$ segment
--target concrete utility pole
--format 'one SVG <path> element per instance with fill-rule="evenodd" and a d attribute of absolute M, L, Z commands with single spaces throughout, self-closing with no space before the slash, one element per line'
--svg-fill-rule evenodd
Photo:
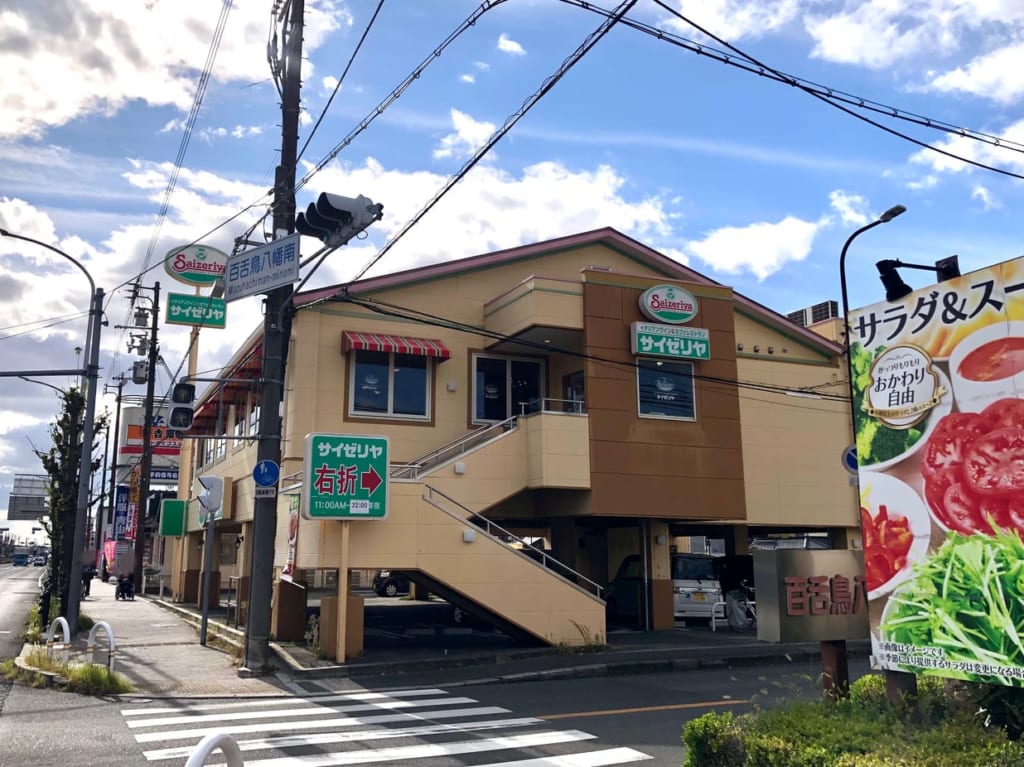
<path fill-rule="evenodd" d="M 114 457 L 111 463 L 109 481 L 109 504 L 106 519 L 106 525 L 110 525 L 113 533 L 113 524 L 115 513 L 117 478 L 119 466 L 118 462 L 120 443 L 120 424 L 122 393 L 127 380 L 122 376 L 116 378 L 117 382 L 116 388 L 117 392 L 114 431 Z M 115 562 L 107 562 L 108 568 L 113 566 Z"/>
<path fill-rule="evenodd" d="M 153 418 L 156 368 L 158 356 L 158 332 L 160 283 L 155 281 L 153 289 L 152 311 L 148 352 L 147 386 L 144 411 L 143 440 L 139 484 L 138 519 L 135 528 L 133 579 L 136 593 L 144 595 L 143 569 L 145 546 L 145 517 L 148 510 L 148 505 L 152 467 L 152 444 L 151 433 Z"/>
<path fill-rule="evenodd" d="M 295 218 L 295 180 L 300 102 L 304 0 L 291 0 L 284 4 L 280 19 L 291 13 L 283 35 L 282 129 L 281 160 L 276 170 L 273 210 L 274 239 L 293 234 Z M 252 555 L 244 666 L 254 673 L 269 670 L 269 641 L 273 584 L 273 564 L 277 519 L 277 497 L 256 499 L 254 509 Z M 264 314 L 261 410 L 258 461 L 268 460 L 281 463 L 281 408 L 291 321 L 284 308 L 293 288 L 287 285 L 272 289 L 267 295 Z"/>

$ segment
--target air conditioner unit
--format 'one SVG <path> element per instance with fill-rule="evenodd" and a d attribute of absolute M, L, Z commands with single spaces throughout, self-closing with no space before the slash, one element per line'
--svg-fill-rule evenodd
<path fill-rule="evenodd" d="M 837 301 L 825 301 L 804 309 L 788 313 L 786 316 L 791 322 L 802 327 L 806 327 L 831 319 L 840 317 Z"/>

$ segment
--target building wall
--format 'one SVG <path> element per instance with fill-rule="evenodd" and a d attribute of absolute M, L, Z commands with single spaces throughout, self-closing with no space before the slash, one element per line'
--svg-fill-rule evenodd
<path fill-rule="evenodd" d="M 856 487 L 849 486 L 849 475 L 841 464 L 842 451 L 852 442 L 848 402 L 830 400 L 745 388 L 738 390 L 743 448 L 747 518 L 750 525 L 809 527 L 855 527 L 859 523 Z M 745 317 L 737 316 L 737 339 L 745 339 L 745 352 L 738 358 L 738 380 L 794 389 L 805 389 L 846 396 L 838 355 L 829 357 Z M 751 351 L 755 343 L 761 347 L 758 353 Z M 775 350 L 774 354 L 766 353 L 769 346 Z"/>
<path fill-rule="evenodd" d="M 740 412 L 735 388 L 699 378 L 695 382 L 696 420 L 692 422 L 646 418 L 638 416 L 636 358 L 630 351 L 630 323 L 645 320 L 637 304 L 643 290 L 666 281 L 587 272 L 584 297 L 586 361 L 587 403 L 591 428 L 591 480 L 595 515 L 687 519 L 741 519 L 745 518 Z M 700 305 L 697 317 L 686 325 L 709 329 L 711 361 L 694 361 L 694 375 L 734 381 L 736 369 L 732 295 L 730 289 L 678 283 L 695 295 Z M 598 360 L 613 360 L 622 364 L 609 364 Z"/>

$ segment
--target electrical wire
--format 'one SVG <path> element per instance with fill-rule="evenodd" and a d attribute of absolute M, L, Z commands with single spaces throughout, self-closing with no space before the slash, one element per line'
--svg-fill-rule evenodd
<path fill-rule="evenodd" d="M 326 154 L 322 157 L 306 175 L 296 183 L 294 191 L 298 192 L 318 173 L 337 157 L 340 152 L 352 143 L 354 139 L 364 131 L 410 87 L 414 82 L 420 78 L 429 65 L 441 57 L 450 45 L 469 29 L 475 26 L 483 14 L 507 0 L 485 0 L 418 65 L 351 131 Z"/>
<path fill-rule="evenodd" d="M 83 317 L 87 316 L 88 312 L 83 312 L 77 315 L 67 315 L 62 319 L 57 319 L 39 327 L 30 328 L 17 333 L 13 333 L 0 337 L 0 341 L 2 341 L 52 328 Z M 46 320 L 40 320 L 36 322 L 46 322 Z M 24 323 L 25 326 L 31 323 Z"/>
<path fill-rule="evenodd" d="M 297 165 L 324 118 L 334 99 L 341 87 L 351 67 L 375 21 L 385 1 L 379 0 L 377 6 L 365 28 L 342 73 L 338 79 L 331 94 L 320 113 L 296 158 Z"/>
<path fill-rule="evenodd" d="M 47 322 L 63 322 L 72 320 L 87 316 L 88 312 L 75 312 L 75 313 L 53 317 L 32 320 L 7 326 L 0 327 L 0 331 L 11 330 Z"/>
<path fill-rule="evenodd" d="M 652 0 L 655 4 L 747 61 L 773 75 L 782 82 L 798 89 L 832 107 L 844 113 L 894 136 L 922 148 L 969 165 L 1010 177 L 1024 180 L 1024 175 L 961 156 L 913 137 L 882 124 L 845 106 L 818 92 L 814 89 L 766 64 L 712 33 L 660 0 Z"/>
<path fill-rule="evenodd" d="M 335 299 L 359 306 L 372 312 L 396 318 L 416 321 L 423 324 L 487 337 L 495 340 L 511 342 L 549 354 L 555 352 L 618 368 L 624 367 L 635 369 L 642 367 L 641 362 L 629 362 L 563 348 L 548 344 L 528 341 L 423 311 L 410 309 L 375 298 L 354 296 L 346 290 L 344 294 Z M 735 379 L 731 379 L 694 373 L 693 379 L 735 387 L 776 394 L 812 396 L 817 399 L 839 402 L 849 402 L 848 396 L 828 394 L 815 391 Z M 318 302 L 301 308 L 314 307 Z"/>
<path fill-rule="evenodd" d="M 549 91 L 596 45 L 635 4 L 637 0 L 625 0 L 565 59 L 555 72 L 546 78 L 536 92 L 527 98 L 516 112 L 509 116 L 456 172 L 450 176 L 434 196 L 410 219 L 400 229 L 356 275 L 353 280 L 357 280 L 365 274 L 453 188 Z"/>
<path fill-rule="evenodd" d="M 711 46 L 694 41 L 626 16 L 620 23 L 670 44 L 719 62 L 774 81 L 789 85 L 797 83 L 803 90 L 812 89 L 823 96 L 849 105 L 960 137 L 979 141 L 994 147 L 1009 149 L 1016 152 L 1024 153 L 1024 144 L 1001 136 L 962 126 L 958 126 L 940 119 L 926 116 L 859 96 L 804 78 L 777 70 L 768 70 L 764 67 L 749 64 Z M 563 3 L 606 16 L 611 12 L 585 0 L 559 0 Z"/>

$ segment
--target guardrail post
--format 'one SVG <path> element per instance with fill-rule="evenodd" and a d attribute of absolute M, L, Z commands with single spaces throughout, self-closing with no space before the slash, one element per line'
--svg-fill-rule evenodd
<path fill-rule="evenodd" d="M 57 617 L 51 624 L 47 634 L 47 657 L 52 659 L 53 650 L 57 649 L 62 650 L 63 662 L 68 664 L 69 656 L 70 634 L 69 625 L 67 621 L 64 617 Z M 59 625 L 62 630 L 63 641 L 59 646 L 55 644 L 54 640 L 55 634 L 55 628 Z"/>
<path fill-rule="evenodd" d="M 108 671 L 113 672 L 115 653 L 115 644 L 114 635 L 112 629 L 108 623 L 104 621 L 98 621 L 91 629 L 88 636 L 86 651 L 90 656 L 90 662 L 95 662 L 91 659 L 95 657 L 95 637 L 98 629 L 102 628 L 106 633 L 108 640 L 108 656 L 107 665 Z"/>
<path fill-rule="evenodd" d="M 218 750 L 224 755 L 227 767 L 244 767 L 244 762 L 239 747 L 232 736 L 223 732 L 211 734 L 202 739 L 186 762 L 185 767 L 203 767 L 208 757 Z"/>

